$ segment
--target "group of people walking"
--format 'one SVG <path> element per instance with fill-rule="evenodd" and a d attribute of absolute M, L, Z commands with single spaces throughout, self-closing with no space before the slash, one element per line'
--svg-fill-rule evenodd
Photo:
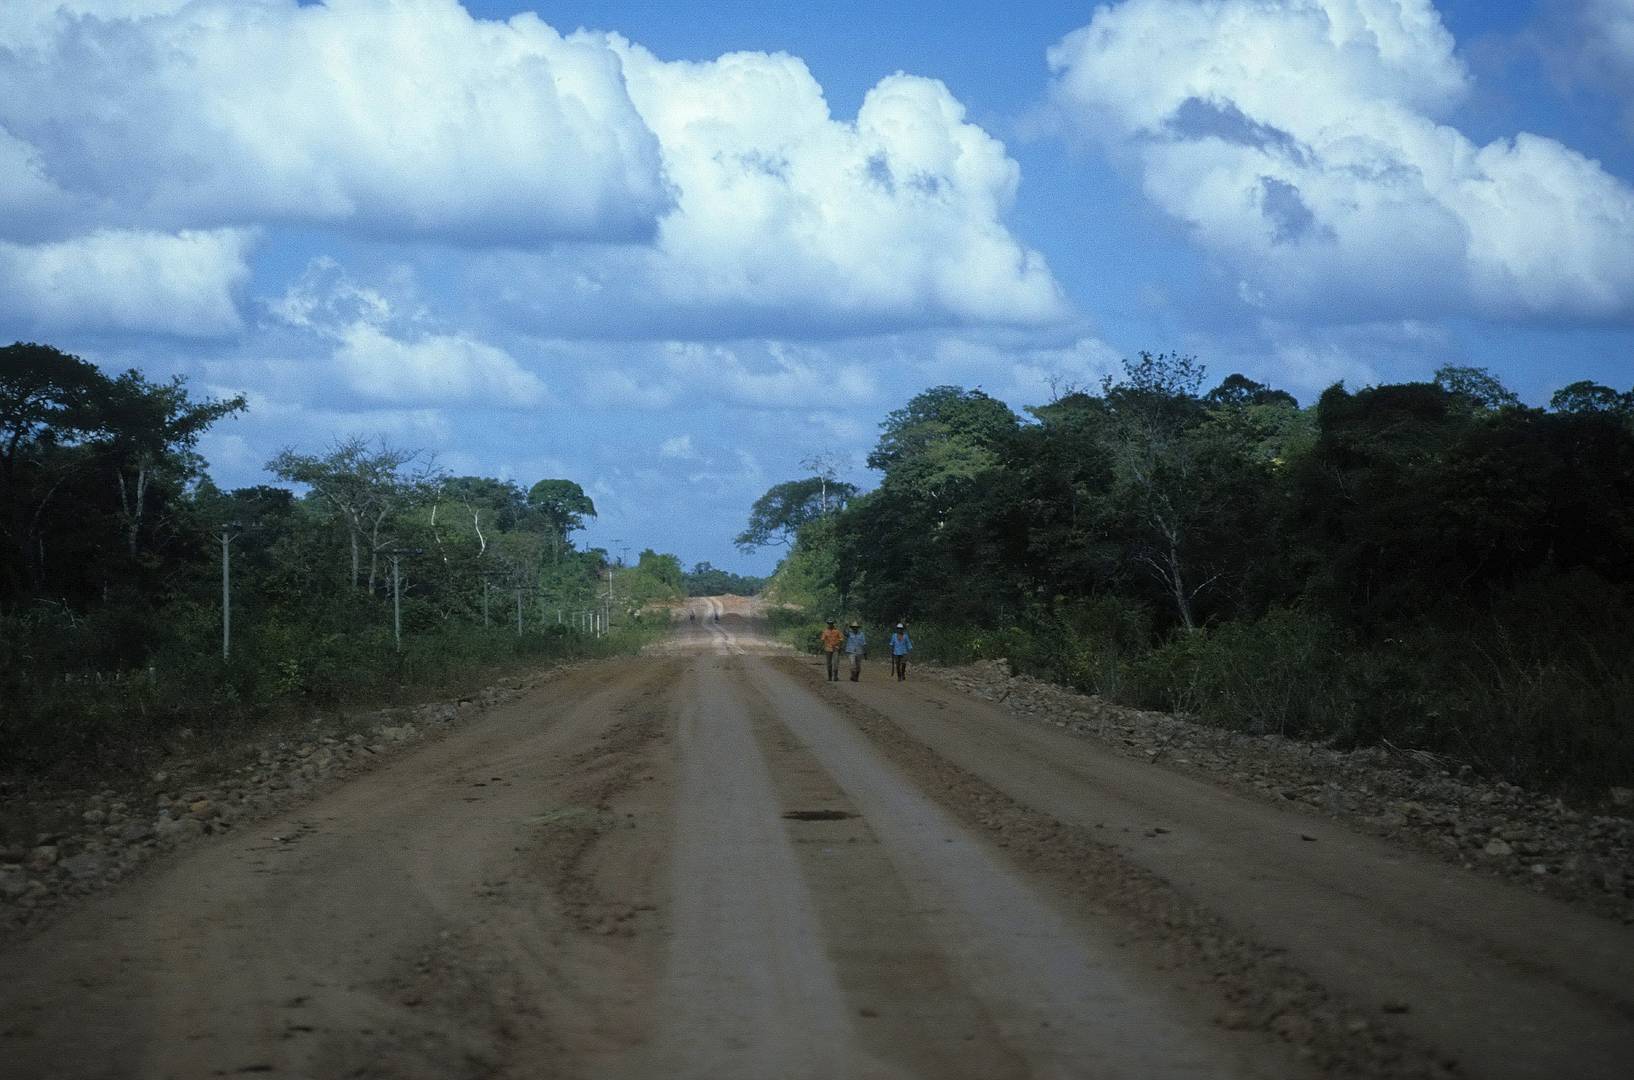
<path fill-rule="evenodd" d="M 867 640 L 859 622 L 853 620 L 843 633 L 836 626 L 836 619 L 829 618 L 820 636 L 820 643 L 826 659 L 828 681 L 839 681 L 839 658 L 842 652 L 849 658 L 849 681 L 859 682 L 862 666 L 867 650 Z M 908 655 L 913 647 L 904 623 L 898 622 L 888 642 L 893 672 L 899 681 L 905 681 Z"/>

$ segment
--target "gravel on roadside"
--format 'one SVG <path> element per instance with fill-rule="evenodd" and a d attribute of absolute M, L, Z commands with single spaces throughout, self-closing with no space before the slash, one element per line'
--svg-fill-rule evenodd
<path fill-rule="evenodd" d="M 210 745 L 193 733 L 180 733 L 173 755 L 152 773 L 93 788 L 67 787 L 17 792 L 18 782 L 0 782 L 0 942 L 41 927 L 83 897 L 137 873 L 155 857 L 206 836 L 226 833 L 308 800 L 344 778 L 372 769 L 405 749 L 441 735 L 490 708 L 594 661 L 582 661 L 506 680 L 471 694 L 410 707 L 316 715 L 296 728 L 249 735 L 224 747 Z"/>
<path fill-rule="evenodd" d="M 949 668 L 921 664 L 919 671 L 1034 721 L 1049 724 L 1096 741 L 1125 756 L 1200 774 L 1249 794 L 1308 813 L 1333 818 L 1480 873 L 1503 878 L 1631 925 L 1634 917 L 1634 793 L 1614 788 L 1599 807 L 1577 809 L 1557 797 L 1478 777 L 1433 754 L 1385 745 L 1345 751 L 1271 735 L 1258 736 L 1207 725 L 1182 717 L 1121 706 L 1028 676 L 1012 676 L 1007 659 Z"/>

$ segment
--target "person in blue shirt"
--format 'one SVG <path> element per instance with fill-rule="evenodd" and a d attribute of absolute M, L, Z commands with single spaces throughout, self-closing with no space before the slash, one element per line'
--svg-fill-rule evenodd
<path fill-rule="evenodd" d="M 895 625 L 895 631 L 889 641 L 890 652 L 892 659 L 893 669 L 899 682 L 905 680 L 907 657 L 913 646 L 903 622 Z"/>
<path fill-rule="evenodd" d="M 850 658 L 850 681 L 859 681 L 862 660 L 865 654 L 867 642 L 859 622 L 854 621 L 849 624 L 845 639 L 845 651 Z"/>

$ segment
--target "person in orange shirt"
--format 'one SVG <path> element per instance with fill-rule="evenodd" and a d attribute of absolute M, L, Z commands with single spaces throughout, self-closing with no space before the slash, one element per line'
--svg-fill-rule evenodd
<path fill-rule="evenodd" d="M 820 645 L 826 656 L 828 681 L 839 681 L 839 651 L 845 638 L 840 630 L 836 628 L 836 620 L 829 618 L 825 629 L 820 633 Z"/>

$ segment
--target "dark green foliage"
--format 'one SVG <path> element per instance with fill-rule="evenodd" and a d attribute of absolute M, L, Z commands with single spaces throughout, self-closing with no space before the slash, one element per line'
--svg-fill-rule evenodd
<path fill-rule="evenodd" d="M 617 649 L 652 632 L 639 618 L 641 604 L 679 598 L 683 574 L 676 558 L 645 550 L 637 567 L 609 569 L 605 553 L 574 551 L 569 536 L 595 509 L 578 484 L 567 480 L 543 480 L 528 492 L 505 480 L 440 475 L 417 452 L 352 437 L 313 455 L 284 450 L 268 466 L 302 491 L 266 486 L 224 492 L 209 480 L 193 448 L 207 428 L 243 408 L 242 400 L 194 401 L 180 380 L 153 384 L 134 371 L 108 378 L 92 365 L 46 346 L 17 344 L 0 352 L 0 773 L 135 767 L 182 727 L 215 733 L 313 707 L 396 701 L 439 689 L 466 688 L 497 666 Z M 222 539 L 230 544 L 233 624 L 230 660 L 222 657 Z M 394 591 L 401 591 L 402 647 L 394 635 Z M 590 633 L 592 611 L 614 626 L 608 637 Z"/>
<path fill-rule="evenodd" d="M 544 520 L 557 534 L 564 537 L 584 527 L 584 519 L 597 517 L 593 502 L 576 482 L 563 479 L 545 479 L 534 484 L 527 494 L 527 506 Z"/>
<path fill-rule="evenodd" d="M 1520 401 L 1517 395 L 1484 369 L 1470 366 L 1444 365 L 1436 370 L 1433 383 L 1448 394 L 1459 407 L 1480 411 L 1489 411 L 1520 406 Z"/>
<path fill-rule="evenodd" d="M 767 545 L 788 546 L 802 527 L 828 513 L 840 511 L 857 493 L 855 485 L 823 476 L 816 476 L 774 485 L 752 505 L 748 527 L 734 539 L 737 547 L 746 553 Z"/>
<path fill-rule="evenodd" d="M 1271 388 L 1239 374 L 1235 373 L 1226 377 L 1219 386 L 1209 392 L 1203 399 L 1208 406 L 1233 406 L 1238 408 L 1257 405 L 1280 405 L 1297 409 L 1297 400 L 1289 393 Z"/>
<path fill-rule="evenodd" d="M 867 466 L 889 473 L 900 464 L 918 457 L 948 455 L 949 446 L 972 450 L 991 448 L 1015 428 L 1016 418 L 1006 405 L 980 391 L 943 385 L 922 392 L 901 409 L 892 412 L 882 424 L 882 435 L 874 451 L 869 454 Z"/>
<path fill-rule="evenodd" d="M 1138 705 L 1186 711 L 1241 730 L 1366 745 L 1384 740 L 1445 754 L 1486 773 L 1573 789 L 1634 779 L 1634 562 L 1634 398 L 1588 382 L 1568 385 L 1546 411 L 1530 408 L 1482 368 L 1443 367 L 1432 382 L 1329 390 L 1308 410 L 1287 394 L 1235 374 L 1204 394 L 1204 370 L 1192 357 L 1143 353 L 1096 394 L 1073 392 L 1030 410 L 1031 424 L 979 392 L 937 386 L 890 415 L 870 463 L 884 473 L 880 486 L 833 517 L 802 529 L 771 590 L 822 610 L 858 611 L 874 625 L 911 618 L 919 658 L 1008 660 L 1011 666 Z M 817 623 L 792 627 L 791 640 L 808 645 Z"/>
<path fill-rule="evenodd" d="M 1634 421 L 1634 390 L 1621 394 L 1610 388 L 1587 380 L 1581 380 L 1565 386 L 1551 397 L 1550 408 L 1557 412 L 1576 414 L 1612 414 L 1626 421 Z"/>
<path fill-rule="evenodd" d="M 757 577 L 736 574 L 714 567 L 709 562 L 699 562 L 682 578 L 687 596 L 740 595 L 755 595 L 765 587 L 766 579 Z"/>
<path fill-rule="evenodd" d="M 0 605 L 0 612 L 15 611 L 44 596 L 78 606 L 115 590 L 134 586 L 147 595 L 174 588 L 172 555 L 185 554 L 189 529 L 184 496 L 202 474 L 202 463 L 192 451 L 200 435 L 215 422 L 245 408 L 243 399 L 193 401 L 179 380 L 154 384 L 132 370 L 111 379 L 86 361 L 47 346 L 18 343 L 0 349 Z"/>
<path fill-rule="evenodd" d="M 632 622 L 610 637 L 596 638 L 555 626 L 533 627 L 519 637 L 512 628 L 441 622 L 424 604 L 412 605 L 404 620 L 412 628 L 401 653 L 395 651 L 389 619 L 361 600 L 350 612 L 328 608 L 253 622 L 236 641 L 233 663 L 220 662 L 218 611 L 200 607 L 167 610 L 167 631 L 155 641 L 150 618 L 133 607 L 111 609 L 86 624 L 70 627 L 12 618 L 0 625 L 0 691 L 9 706 L 0 716 L 0 768 L 33 776 L 123 771 L 160 757 L 181 728 L 219 738 L 282 714 L 316 709 L 410 704 L 430 694 L 469 691 L 499 669 L 585 655 L 612 655 L 644 643 L 661 624 Z M 140 643 L 140 656 L 132 657 L 131 643 Z"/>

